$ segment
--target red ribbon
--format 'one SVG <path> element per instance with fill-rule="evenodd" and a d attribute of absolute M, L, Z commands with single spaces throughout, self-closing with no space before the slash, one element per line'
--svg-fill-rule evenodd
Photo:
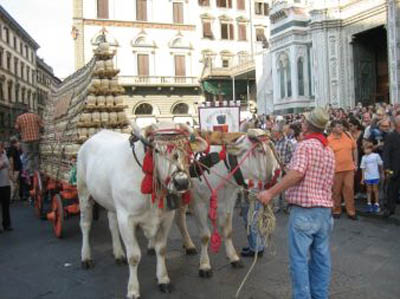
<path fill-rule="evenodd" d="M 316 139 L 320 141 L 323 145 L 325 148 L 328 144 L 328 141 L 326 137 L 323 134 L 319 133 L 312 133 L 304 136 L 304 140 L 312 139 Z"/>

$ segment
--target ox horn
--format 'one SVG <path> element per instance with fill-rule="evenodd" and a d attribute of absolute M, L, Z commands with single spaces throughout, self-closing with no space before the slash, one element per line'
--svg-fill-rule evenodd
<path fill-rule="evenodd" d="M 147 146 L 151 147 L 151 145 L 149 141 L 141 134 L 141 130 L 140 128 L 134 120 L 131 122 L 132 132 L 145 146 Z"/>

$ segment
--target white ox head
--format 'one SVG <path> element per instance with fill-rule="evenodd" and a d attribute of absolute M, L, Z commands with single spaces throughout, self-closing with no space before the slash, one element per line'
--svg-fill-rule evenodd
<path fill-rule="evenodd" d="M 276 154 L 274 152 L 274 147 L 269 137 L 266 132 L 260 129 L 249 129 L 246 135 L 240 137 L 232 144 L 227 146 L 227 152 L 237 157 L 238 163 L 247 155 L 240 167 L 244 178 L 246 179 L 261 180 L 264 184 L 269 183 L 274 176 L 276 172 L 280 167 Z"/>
<path fill-rule="evenodd" d="M 154 174 L 157 178 L 158 182 L 166 188 L 170 193 L 183 193 L 191 188 L 191 181 L 189 173 L 189 167 L 193 154 L 197 152 L 201 152 L 206 150 L 208 146 L 207 142 L 200 137 L 195 137 L 191 128 L 184 124 L 178 124 L 171 122 L 162 122 L 150 125 L 141 130 L 133 121 L 132 126 L 136 135 L 153 150 Z"/>

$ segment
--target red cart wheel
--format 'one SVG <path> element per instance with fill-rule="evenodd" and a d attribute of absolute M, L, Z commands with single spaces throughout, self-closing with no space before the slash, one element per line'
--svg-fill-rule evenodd
<path fill-rule="evenodd" d="M 62 202 L 62 200 L 59 194 L 55 194 L 53 197 L 52 202 L 52 210 L 47 216 L 47 217 L 52 223 L 54 232 L 57 238 L 61 238 L 62 236 L 62 230 L 64 218 L 64 210 Z"/>
<path fill-rule="evenodd" d="M 43 193 L 42 184 L 40 176 L 40 173 L 36 171 L 34 174 L 33 179 L 32 194 L 32 198 L 34 201 L 34 205 L 35 213 L 39 219 L 42 215 L 43 207 Z"/>

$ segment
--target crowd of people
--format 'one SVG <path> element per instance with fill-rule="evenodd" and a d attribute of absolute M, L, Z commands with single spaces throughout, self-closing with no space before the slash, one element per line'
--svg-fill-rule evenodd
<path fill-rule="evenodd" d="M 376 213 L 388 217 L 394 214 L 396 202 L 399 202 L 400 170 L 399 152 L 400 144 L 399 138 L 400 114 L 400 105 L 394 105 L 383 103 L 367 106 L 362 106 L 360 102 L 356 107 L 346 109 L 327 107 L 329 115 L 329 121 L 324 133 L 335 155 L 335 173 L 333 191 L 334 206 L 333 211 L 333 217 L 339 219 L 342 213 L 343 204 L 349 219 L 357 220 L 355 205 L 355 199 L 366 199 L 367 205 L 365 212 L 370 213 Z M 284 116 L 262 115 L 258 118 L 258 126 L 271 132 L 271 136 L 275 143 L 277 151 L 284 165 L 289 164 L 298 143 L 304 138 L 303 133 L 305 120 L 309 112 L 290 114 Z M 284 195 L 280 195 L 275 204 L 275 211 L 287 210 Z"/>
<path fill-rule="evenodd" d="M 29 190 L 32 183 L 32 178 L 35 170 L 39 170 L 39 149 L 40 133 L 43 128 L 43 122 L 37 114 L 31 112 L 21 113 L 16 120 L 15 127 L 18 133 L 18 137 L 13 137 L 9 140 L 0 140 L 0 203 L 2 211 L 2 225 L 3 229 L 0 228 L 0 232 L 13 230 L 11 223 L 10 208 L 10 203 L 17 200 L 21 200 L 25 201 L 29 199 Z"/>

